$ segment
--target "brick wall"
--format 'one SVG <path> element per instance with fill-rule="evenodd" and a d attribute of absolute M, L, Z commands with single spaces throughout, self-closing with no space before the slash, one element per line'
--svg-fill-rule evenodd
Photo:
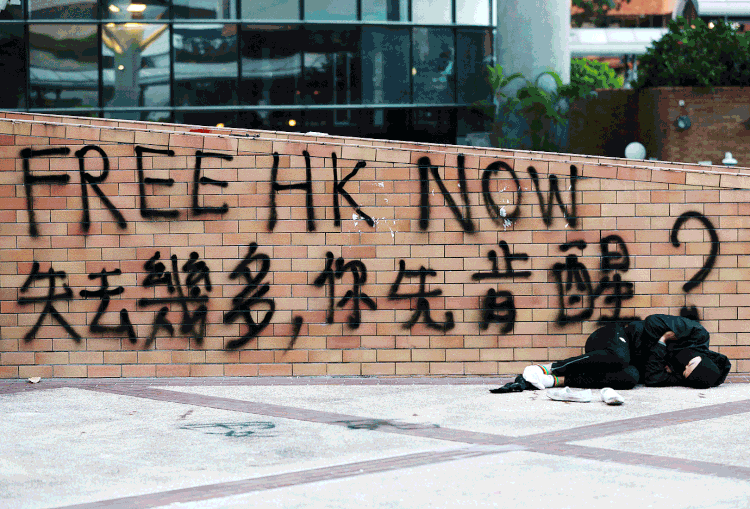
<path fill-rule="evenodd" d="M 750 373 L 748 220 L 749 170 L 528 152 L 95 119 L 0 113 L 0 308 L 0 377 L 262 376 L 267 375 L 485 375 L 518 373 L 528 362 L 553 360 L 579 353 L 587 336 L 602 321 L 661 312 L 677 314 L 684 305 L 696 307 L 716 349 L 733 359 L 733 372 Z M 683 285 L 697 276 L 696 286 Z"/>
<path fill-rule="evenodd" d="M 726 152 L 731 152 L 741 166 L 750 166 L 750 122 L 750 93 L 747 87 L 717 87 L 711 88 L 665 87 L 642 90 L 639 95 L 639 120 L 642 140 L 650 157 L 668 161 L 683 161 L 693 163 L 709 161 L 719 166 Z M 687 116 L 691 123 L 690 128 L 682 131 L 675 122 L 681 116 Z"/>

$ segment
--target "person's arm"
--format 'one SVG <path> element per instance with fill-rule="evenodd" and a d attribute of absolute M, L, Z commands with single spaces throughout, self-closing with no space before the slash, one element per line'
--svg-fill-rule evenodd
<path fill-rule="evenodd" d="M 707 330 L 699 323 L 695 321 L 676 316 L 658 314 L 647 317 L 644 321 L 644 326 L 645 330 L 651 337 L 656 338 L 663 336 L 664 333 L 671 331 L 675 334 L 674 339 L 680 348 L 688 347 L 697 348 L 703 347 L 708 348 L 709 340 L 710 336 Z"/>
<path fill-rule="evenodd" d="M 659 340 L 651 349 L 645 368 L 645 386 L 667 386 L 682 385 L 683 379 L 677 374 L 673 373 L 667 369 L 666 355 L 667 353 L 666 342 L 676 340 L 675 334 L 671 330 L 663 334 Z"/>

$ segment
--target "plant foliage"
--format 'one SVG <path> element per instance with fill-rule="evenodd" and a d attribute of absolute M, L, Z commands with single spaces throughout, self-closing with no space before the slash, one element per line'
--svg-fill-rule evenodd
<path fill-rule="evenodd" d="M 571 83 L 576 84 L 583 87 L 587 87 L 591 90 L 621 88 L 625 79 L 621 76 L 617 76 L 616 72 L 605 62 L 601 62 L 582 58 L 571 60 Z"/>
<path fill-rule="evenodd" d="M 588 95 L 592 89 L 587 86 L 572 83 L 565 86 L 558 74 L 552 71 L 541 73 L 534 81 L 527 79 L 521 72 L 505 76 L 502 65 L 488 66 L 489 80 L 493 90 L 495 99 L 493 103 L 483 101 L 475 105 L 475 109 L 482 111 L 492 118 L 495 129 L 496 145 L 500 147 L 550 151 L 555 151 L 561 149 L 555 140 L 557 128 L 567 123 L 567 112 L 571 101 Z M 551 76 L 555 83 L 555 90 L 551 91 L 540 83 L 544 76 Z M 521 86 L 512 93 L 507 92 L 508 85 L 517 80 L 522 80 Z M 526 129 L 519 129 L 511 124 L 510 119 L 522 119 Z"/>
<path fill-rule="evenodd" d="M 571 16 L 571 22 L 574 27 L 582 27 L 585 23 L 589 23 L 597 27 L 604 27 L 608 26 L 608 13 L 617 11 L 623 3 L 630 3 L 630 0 L 622 0 L 618 1 L 612 0 L 572 0 L 572 6 L 578 8 Z"/>
<path fill-rule="evenodd" d="M 660 40 L 656 41 L 640 59 L 636 87 L 692 86 L 699 87 L 724 86 L 750 86 L 750 34 L 739 32 L 729 23 L 722 20 L 714 21 L 708 24 L 699 19 L 687 21 L 683 17 L 669 23 L 669 30 Z"/>

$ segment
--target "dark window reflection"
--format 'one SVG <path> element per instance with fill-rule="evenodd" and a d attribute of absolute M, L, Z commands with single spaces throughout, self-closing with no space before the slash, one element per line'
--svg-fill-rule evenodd
<path fill-rule="evenodd" d="M 104 113 L 104 118 L 120 119 L 127 120 L 134 120 L 164 123 L 174 123 L 172 113 L 168 111 L 156 111 L 150 110 L 148 111 L 142 111 L 138 112 L 128 111 L 110 111 Z"/>
<path fill-rule="evenodd" d="M 295 104 L 302 73 L 302 53 L 304 45 L 302 40 L 301 29 L 295 26 L 242 26 L 242 58 L 241 62 L 242 76 L 240 87 L 241 93 L 240 100 L 242 104 L 255 105 L 286 105 Z M 290 114 L 282 111 L 261 110 L 250 112 L 243 112 L 241 122 L 243 126 L 252 128 L 283 129 L 289 127 L 290 120 L 294 120 Z"/>
<path fill-rule="evenodd" d="M 413 95 L 415 103 L 454 103 L 455 74 L 455 62 L 453 33 L 451 29 L 443 28 L 415 28 L 413 34 Z"/>
<path fill-rule="evenodd" d="M 333 27 L 309 28 L 303 31 L 305 38 L 304 57 L 303 61 L 304 71 L 297 102 L 308 105 L 326 105 L 333 104 L 340 105 L 359 104 L 361 100 L 361 65 L 359 49 L 359 42 L 360 31 L 355 28 L 332 26 Z M 325 131 L 333 125 L 352 125 L 351 110 L 335 111 L 324 111 L 307 109 L 304 116 L 306 128 Z"/>
<path fill-rule="evenodd" d="M 413 129 L 411 139 L 418 142 L 454 144 L 456 141 L 456 110 L 452 108 L 442 108 L 438 109 L 417 109 L 411 110 L 412 114 L 412 125 Z"/>
<path fill-rule="evenodd" d="M 103 0 L 104 10 L 102 17 L 118 21 L 132 21 L 161 19 L 169 17 L 169 0 Z"/>
<path fill-rule="evenodd" d="M 175 113 L 175 122 L 180 124 L 211 127 L 237 127 L 237 113 L 233 111 L 226 112 L 216 111 L 179 111 Z"/>
<path fill-rule="evenodd" d="M 305 20 L 357 20 L 356 0 L 304 0 L 305 16 Z"/>
<path fill-rule="evenodd" d="M 241 1 L 241 17 L 246 19 L 269 20 L 300 20 L 300 0 L 276 0 L 270 1 L 248 0 Z"/>
<path fill-rule="evenodd" d="M 0 0 L 0 5 L 4 5 L 4 7 L 0 9 L 0 20 L 23 20 L 24 17 L 23 12 L 23 4 L 21 0 L 9 1 Z"/>
<path fill-rule="evenodd" d="M 410 29 L 406 28 L 364 27 L 362 33 L 362 49 L 363 55 L 362 74 L 365 78 L 362 85 L 363 103 L 378 104 L 388 103 L 393 104 L 399 104 L 410 102 L 409 93 L 409 37 Z"/>
<path fill-rule="evenodd" d="M 29 17 L 33 19 L 97 19 L 97 0 L 65 0 L 61 1 L 43 0 L 28 0 Z M 13 3 L 12 1 L 7 3 Z"/>
<path fill-rule="evenodd" d="M 138 107 L 164 107 L 170 105 L 170 63 L 169 40 L 167 25 L 129 23 L 121 24 L 109 23 L 103 26 L 103 46 L 104 106 L 109 107 L 125 108 Z M 140 114 L 134 111 L 129 117 L 126 110 L 119 118 L 140 119 Z"/>
<path fill-rule="evenodd" d="M 175 18 L 208 19 L 234 19 L 237 15 L 237 0 L 173 0 L 173 12 Z"/>
<path fill-rule="evenodd" d="M 237 81 L 238 73 L 236 24 L 216 25 L 174 25 L 174 106 L 203 106 L 220 105 L 225 106 L 237 104 Z"/>
<path fill-rule="evenodd" d="M 25 67 L 26 51 L 24 40 L 24 30 L 22 25 L 5 24 L 0 26 L 0 76 L 2 76 L 4 93 L 0 93 L 0 108 L 25 108 L 26 71 Z"/>
<path fill-rule="evenodd" d="M 373 0 L 362 2 L 362 20 L 367 21 L 409 21 L 408 14 L 408 0 Z"/>
<path fill-rule="evenodd" d="M 457 101 L 470 104 L 483 99 L 491 99 L 491 89 L 487 77 L 486 67 L 492 64 L 492 42 L 491 33 L 487 30 L 459 29 L 457 33 L 457 50 L 458 54 L 456 59 L 457 77 Z"/>
<path fill-rule="evenodd" d="M 30 106 L 51 108 L 98 107 L 98 66 L 97 29 L 95 25 L 29 25 L 29 56 Z"/>

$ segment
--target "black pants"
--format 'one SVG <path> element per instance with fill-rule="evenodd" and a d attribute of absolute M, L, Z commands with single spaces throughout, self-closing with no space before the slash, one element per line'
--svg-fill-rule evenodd
<path fill-rule="evenodd" d="M 589 388 L 597 388 L 610 387 L 617 389 L 632 389 L 639 381 L 639 370 L 630 364 L 631 358 L 629 346 L 623 327 L 617 324 L 611 324 L 600 328 L 590 335 L 585 344 L 585 354 L 552 363 L 552 373 L 557 376 L 564 376 L 566 386 Z"/>

